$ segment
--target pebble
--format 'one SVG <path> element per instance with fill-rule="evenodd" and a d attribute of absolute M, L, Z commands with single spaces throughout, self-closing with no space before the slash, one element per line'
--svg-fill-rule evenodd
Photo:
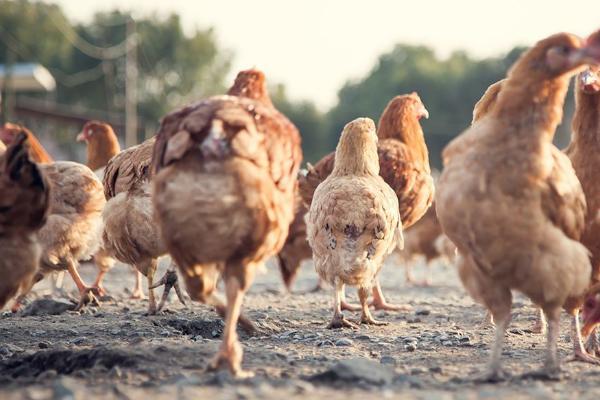
<path fill-rule="evenodd" d="M 324 340 L 317 343 L 318 348 L 319 347 L 328 346 L 334 346 L 334 342 L 330 340 Z"/>
<path fill-rule="evenodd" d="M 405 345 L 405 350 L 409 352 L 414 352 L 416 349 L 416 345 L 412 343 Z"/>
<path fill-rule="evenodd" d="M 396 366 L 397 362 L 395 358 L 390 356 L 384 356 L 380 358 L 380 363 L 386 365 Z"/>
<path fill-rule="evenodd" d="M 415 311 L 415 315 L 420 316 L 425 316 L 430 315 L 431 311 L 432 310 L 428 309 L 424 308 L 425 309 L 419 309 Z"/>
<path fill-rule="evenodd" d="M 86 340 L 86 338 L 84 337 L 80 337 L 73 339 L 71 342 L 72 344 L 79 345 L 83 344 Z"/>
<path fill-rule="evenodd" d="M 338 339 L 335 343 L 336 346 L 351 346 L 353 345 L 353 341 L 349 339 L 345 338 L 340 338 L 342 339 Z"/>
<path fill-rule="evenodd" d="M 454 343 L 452 341 L 448 340 L 447 341 L 443 341 L 442 344 L 444 346 L 453 346 Z"/>
<path fill-rule="evenodd" d="M 41 349 L 46 349 L 50 347 L 50 343 L 46 341 L 43 341 L 38 343 L 38 347 Z"/>

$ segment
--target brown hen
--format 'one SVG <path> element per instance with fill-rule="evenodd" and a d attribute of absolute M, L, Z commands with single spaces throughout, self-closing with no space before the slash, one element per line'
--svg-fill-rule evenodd
<path fill-rule="evenodd" d="M 154 294 L 154 276 L 158 266 L 158 258 L 166 254 L 167 250 L 161 238 L 154 219 L 150 190 L 151 164 L 155 138 L 151 138 L 141 144 L 124 150 L 110 160 L 107 165 L 104 174 L 104 191 L 107 203 L 103 212 L 104 231 L 103 236 L 103 247 L 107 254 L 113 256 L 121 262 L 132 265 L 147 278 L 149 291 L 149 314 L 154 314 L 158 311 Z M 184 302 L 177 280 L 178 275 L 174 274 L 170 285 L 175 287 L 179 299 Z M 170 287 L 168 286 L 160 306 L 164 305 Z"/>
<path fill-rule="evenodd" d="M 519 290 L 542 308 L 549 322 L 546 361 L 541 375 L 554 377 L 559 371 L 556 345 L 559 333 L 560 308 L 564 307 L 573 317 L 576 337 L 581 338 L 577 323 L 577 299 L 587 290 L 591 270 L 587 249 L 577 241 L 583 229 L 586 206 L 583 191 L 568 158 L 551 143 L 555 130 L 562 116 L 562 109 L 570 78 L 588 63 L 600 61 L 597 45 L 586 44 L 578 37 L 568 34 L 557 34 L 539 42 L 522 56 L 511 68 L 491 110 L 464 133 L 450 143 L 444 151 L 445 168 L 437 188 L 436 209 L 443 230 L 457 246 L 459 254 L 459 275 L 467 291 L 490 310 L 496 323 L 496 334 L 488 368 L 482 379 L 494 381 L 503 378 L 500 359 L 505 330 L 509 324 L 512 299 L 511 290 Z M 585 353 L 580 340 L 575 340 L 580 355 Z"/>
<path fill-rule="evenodd" d="M 565 151 L 572 163 L 584 191 L 587 203 L 587 213 L 585 219 L 585 228 L 581 237 L 581 242 L 591 251 L 591 263 L 592 269 L 591 284 L 598 284 L 600 280 L 600 187 L 597 174 L 600 169 L 600 67 L 594 66 L 581 73 L 576 80 L 575 91 L 576 108 L 572 124 L 573 133 L 570 144 Z M 590 312 L 590 303 L 594 303 L 595 294 L 593 290 L 587 297 L 588 301 L 580 300 L 581 304 L 586 303 L 588 310 L 584 313 L 585 331 L 586 336 L 590 334 L 589 327 L 600 322 L 600 316 Z M 595 333 L 592 333 L 587 347 L 588 351 L 595 355 L 600 355 L 600 350 Z"/>
<path fill-rule="evenodd" d="M 153 163 L 156 172 L 153 197 L 159 227 L 170 254 L 178 264 L 190 295 L 193 299 L 212 304 L 217 303 L 214 292 L 218 277 L 222 272 L 227 299 L 226 324 L 222 343 L 217 355 L 210 364 L 211 368 L 227 367 L 233 375 L 245 375 L 241 367 L 242 351 L 235 328 L 241 310 L 243 295 L 251 284 L 256 268 L 282 248 L 294 215 L 294 199 L 297 174 L 301 158 L 300 137 L 294 125 L 273 107 L 269 99 L 263 73 L 254 69 L 239 73 L 227 96 L 212 97 L 167 115 L 162 121 L 155 148 Z"/>
<path fill-rule="evenodd" d="M 104 180 L 104 174 L 106 166 L 110 160 L 120 152 L 120 145 L 117 136 L 111 126 L 107 123 L 93 120 L 86 123 L 77 137 L 77 142 L 86 142 L 87 156 L 86 165 L 96 173 L 100 180 Z M 99 289 L 100 293 L 105 293 L 102 283 L 105 275 L 114 265 L 115 261 L 102 246 L 96 255 L 94 255 L 94 261 L 99 271 L 93 286 Z M 140 299 L 145 297 L 142 288 L 142 274 L 134 268 L 136 277 L 136 285 L 132 292 L 131 298 Z"/>
<path fill-rule="evenodd" d="M 50 189 L 47 181 L 37 165 L 30 160 L 27 136 L 22 133 L 16 136 L 6 152 L 0 150 L 0 185 L 0 277 L 0 309 L 20 290 L 31 286 L 36 272 L 39 267 L 41 252 L 41 246 L 36 234 L 46 221 L 49 204 L 49 197 Z"/>

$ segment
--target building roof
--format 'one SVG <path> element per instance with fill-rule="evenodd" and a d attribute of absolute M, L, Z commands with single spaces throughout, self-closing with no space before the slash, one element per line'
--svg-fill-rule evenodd
<path fill-rule="evenodd" d="M 55 89 L 56 83 L 51 73 L 46 68 L 39 64 L 35 63 L 15 63 L 10 66 L 9 72 L 6 64 L 0 64 L 0 86 L 3 86 L 7 75 L 10 74 L 12 87 L 14 91 L 51 91 Z"/>

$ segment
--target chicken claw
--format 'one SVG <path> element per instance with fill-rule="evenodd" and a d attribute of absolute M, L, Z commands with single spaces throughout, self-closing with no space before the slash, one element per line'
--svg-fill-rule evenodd
<path fill-rule="evenodd" d="M 94 287 L 90 287 L 80 290 L 80 299 L 77 305 L 74 310 L 79 311 L 84 308 L 84 306 L 91 304 L 93 305 L 100 306 L 100 302 L 96 296 L 100 295 L 98 288 Z"/>
<path fill-rule="evenodd" d="M 327 327 L 329 329 L 337 329 L 348 328 L 357 329 L 358 325 L 344 318 L 343 314 L 341 312 L 340 314 L 336 314 L 334 315 L 332 320 Z"/>
<path fill-rule="evenodd" d="M 250 378 L 254 376 L 254 372 L 242 370 L 240 366 L 243 353 L 242 345 L 238 342 L 234 342 L 228 349 L 224 342 L 219 351 L 209 363 L 206 369 L 207 372 L 212 372 L 227 368 L 235 378 L 242 379 Z"/>
<path fill-rule="evenodd" d="M 157 310 L 159 311 L 163 308 L 166 301 L 170 292 L 171 288 L 174 288 L 178 298 L 183 305 L 186 305 L 178 280 L 177 274 L 174 268 L 169 268 L 166 272 L 164 276 L 156 283 L 149 288 L 154 289 L 159 287 L 163 285 L 165 286 L 162 297 Z"/>

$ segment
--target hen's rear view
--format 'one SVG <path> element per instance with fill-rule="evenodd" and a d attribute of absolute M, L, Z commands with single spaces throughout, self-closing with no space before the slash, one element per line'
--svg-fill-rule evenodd
<path fill-rule="evenodd" d="M 299 133 L 292 123 L 274 108 L 268 96 L 264 76 L 261 71 L 249 70 L 240 73 L 228 95 L 213 97 L 169 114 L 163 119 L 154 150 L 153 165 L 156 172 L 153 199 L 158 223 L 167 248 L 181 270 L 189 294 L 193 299 L 212 304 L 217 302 L 213 294 L 220 272 L 223 276 L 227 300 L 226 325 L 221 348 L 210 366 L 214 368 L 227 367 L 234 375 L 244 375 L 241 365 L 242 351 L 235 329 L 240 313 L 243 295 L 250 285 L 257 267 L 280 250 L 287 236 L 289 226 L 294 216 L 294 191 L 301 155 Z"/>
<path fill-rule="evenodd" d="M 343 318 L 341 304 L 345 284 L 357 286 L 362 310 L 361 322 L 367 324 L 382 324 L 372 318 L 367 301 L 384 259 L 396 246 L 401 237 L 401 230 L 398 200 L 394 192 L 379 175 L 379 162 L 377 154 L 377 138 L 373 121 L 366 118 L 359 118 L 346 125 L 340 139 L 335 155 L 336 162 L 333 171 L 315 190 L 308 216 L 307 227 L 307 236 L 312 249 L 315 268 L 319 276 L 334 287 L 334 315 L 329 327 L 334 328 L 351 327 L 355 324 Z"/>

